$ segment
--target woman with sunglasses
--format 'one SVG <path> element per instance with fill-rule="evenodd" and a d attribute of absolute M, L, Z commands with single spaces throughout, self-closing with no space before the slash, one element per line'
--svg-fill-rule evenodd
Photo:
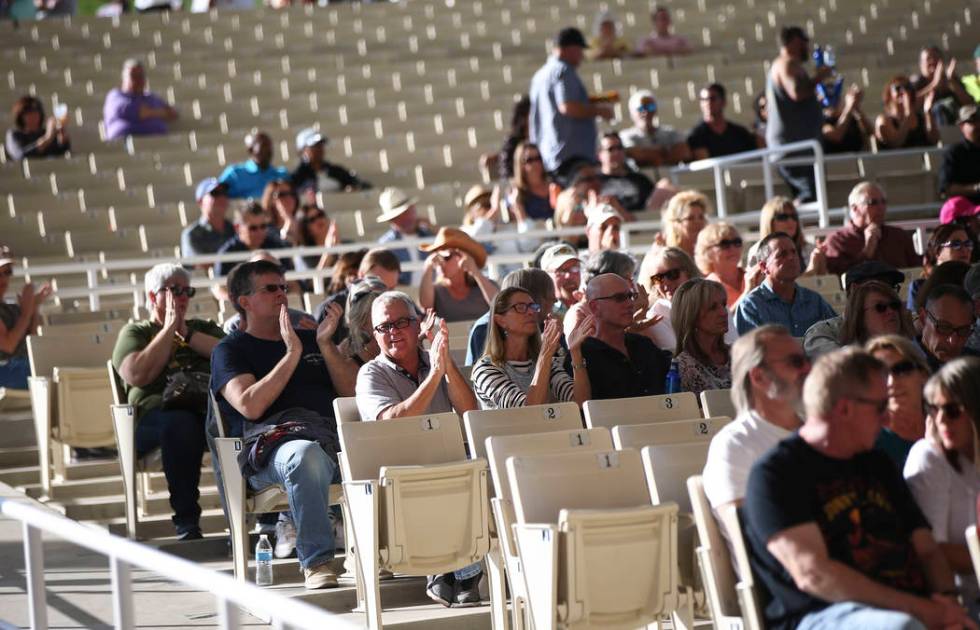
<path fill-rule="evenodd" d="M 67 114 L 60 118 L 46 117 L 42 102 L 34 96 L 25 95 L 17 99 L 12 108 L 13 127 L 7 130 L 5 145 L 8 158 L 12 160 L 20 160 L 30 158 L 60 156 L 71 150 L 71 143 L 67 128 Z"/>
<path fill-rule="evenodd" d="M 729 329 L 730 314 L 726 304 L 725 288 L 719 283 L 705 278 L 695 278 L 684 283 L 675 291 L 671 313 L 671 321 L 677 341 L 677 353 L 675 357 L 680 373 L 682 390 L 697 394 L 705 390 L 730 388 L 732 380 L 729 347 L 725 340 L 725 336 Z"/>
<path fill-rule="evenodd" d="M 574 367 L 584 365 L 581 348 L 583 341 L 594 333 L 595 321 L 590 313 L 579 320 L 568 336 L 567 342 L 573 366 L 572 377 L 564 370 L 559 352 L 561 337 L 561 324 L 551 316 L 545 322 L 543 333 L 539 330 L 538 315 L 542 307 L 523 288 L 511 287 L 502 290 L 495 296 L 490 320 L 485 354 L 474 366 L 471 377 L 476 395 L 482 409 L 500 409 L 558 402 L 574 401 L 581 405 L 592 396 L 587 370 Z"/>
<path fill-rule="evenodd" d="M 916 107 L 916 95 L 908 78 L 902 74 L 892 78 L 883 88 L 882 95 L 884 111 L 877 116 L 875 123 L 875 136 L 879 149 L 893 149 L 932 146 L 939 142 L 939 132 L 931 116 L 926 116 L 923 112 L 931 111 L 934 95 L 931 91 L 926 97 L 927 103 L 922 107 Z"/>
<path fill-rule="evenodd" d="M 850 293 L 845 307 L 839 340 L 840 345 L 862 344 L 879 335 L 899 335 L 910 340 L 916 337 L 910 314 L 903 306 L 898 295 L 892 287 L 882 282 L 873 280 L 855 287 Z"/>
<path fill-rule="evenodd" d="M 750 274 L 740 265 L 743 249 L 743 240 L 735 227 L 723 222 L 709 225 L 699 233 L 695 247 L 695 260 L 699 268 L 706 278 L 720 284 L 725 290 L 727 307 L 732 311 L 741 297 L 760 284 L 764 277 L 758 264 L 754 265 Z"/>
<path fill-rule="evenodd" d="M 806 240 L 795 205 L 791 199 L 783 196 L 776 196 L 765 203 L 760 212 L 759 231 L 759 239 L 749 250 L 747 257 L 748 266 L 754 266 L 758 261 L 757 255 L 759 243 L 771 233 L 782 232 L 791 236 L 800 254 L 801 268 L 805 270 L 802 275 L 822 275 L 827 274 L 826 259 L 822 243 L 815 245 Z"/>
<path fill-rule="evenodd" d="M 295 215 L 299 240 L 296 244 L 306 246 L 320 246 L 333 247 L 341 243 L 335 220 L 331 221 L 323 210 L 313 204 L 304 204 Z M 337 262 L 337 255 L 325 253 L 321 255 L 313 255 L 297 257 L 296 266 L 298 270 L 311 269 L 322 269 L 331 267 Z"/>
<path fill-rule="evenodd" d="M 904 467 L 904 476 L 915 499 L 931 526 L 933 535 L 948 564 L 956 575 L 957 591 L 973 619 L 980 618 L 980 592 L 965 537 L 966 527 L 976 524 L 976 503 L 980 487 L 980 415 L 980 359 L 963 357 L 949 362 L 925 384 L 926 411 L 926 436 L 913 446 Z"/>
<path fill-rule="evenodd" d="M 13 275 L 14 257 L 7 246 L 0 244 L 0 387 L 24 390 L 28 389 L 28 379 L 30 369 L 26 338 L 35 331 L 40 319 L 40 307 L 53 290 L 46 284 L 36 291 L 31 283 L 24 283 L 17 300 L 17 304 L 7 303 L 4 299 Z"/>
<path fill-rule="evenodd" d="M 448 322 L 474 320 L 486 313 L 498 291 L 497 285 L 483 274 L 482 269 L 486 262 L 487 256 L 485 248 L 460 229 L 442 227 L 439 231 L 433 244 L 420 246 L 420 250 L 430 255 L 425 260 L 419 292 L 419 305 L 426 310 L 433 309 L 436 315 Z"/>
<path fill-rule="evenodd" d="M 533 221 L 543 221 L 554 218 L 554 210 L 550 201 L 549 184 L 539 149 L 536 145 L 525 141 L 517 144 L 513 157 L 514 174 L 510 181 L 509 190 L 504 194 L 498 189 L 494 191 L 495 195 L 494 203 L 498 203 L 510 216 L 510 220 L 518 220 L 529 219 Z"/>
<path fill-rule="evenodd" d="M 686 190 L 678 193 L 671 198 L 661 212 L 661 220 L 662 232 L 657 235 L 657 244 L 669 247 L 678 247 L 690 256 L 694 256 L 697 239 L 699 234 L 706 226 L 713 211 L 710 200 L 700 192 L 693 190 Z"/>
<path fill-rule="evenodd" d="M 688 280 L 702 277 L 700 272 L 689 255 L 678 247 L 658 247 L 654 246 L 645 256 L 640 266 L 638 281 L 646 291 L 651 303 L 647 312 L 647 318 L 657 315 L 662 318 L 650 328 L 650 337 L 659 348 L 673 352 L 676 345 L 676 338 L 671 323 L 672 299 L 678 287 Z"/>
<path fill-rule="evenodd" d="M 926 246 L 923 258 L 923 270 L 920 278 L 913 280 L 909 286 L 907 306 L 910 310 L 916 311 L 918 307 L 918 298 L 922 287 L 938 266 L 949 261 L 959 261 L 970 265 L 975 244 L 974 235 L 970 233 L 966 227 L 956 223 L 949 223 L 937 227 L 931 234 Z"/>
<path fill-rule="evenodd" d="M 112 356 L 112 364 L 123 382 L 128 402 L 136 407 L 135 449 L 137 458 L 157 448 L 162 448 L 162 458 L 177 536 L 183 540 L 202 538 L 199 522 L 201 510 L 197 500 L 202 457 L 206 449 L 205 428 L 208 406 L 206 392 L 185 384 L 184 388 L 195 396 L 176 394 L 174 386 L 182 376 L 193 383 L 203 379 L 206 391 L 212 351 L 224 334 L 213 321 L 186 318 L 187 307 L 196 290 L 190 284 L 190 274 L 180 265 L 164 263 L 150 269 L 144 278 L 149 315 L 147 319 L 129 323 L 120 331 Z"/>
<path fill-rule="evenodd" d="M 865 350 L 884 363 L 888 371 L 888 398 L 887 419 L 875 443 L 875 448 L 884 452 L 894 461 L 899 470 L 903 469 L 911 447 L 925 435 L 925 413 L 923 403 L 923 387 L 930 375 L 929 368 L 921 354 L 909 338 L 897 335 L 878 335 L 865 344 Z"/>
<path fill-rule="evenodd" d="M 298 223 L 295 216 L 299 207 L 297 194 L 288 180 L 280 179 L 269 182 L 266 186 L 262 196 L 261 205 L 272 219 L 275 226 L 278 230 L 280 238 L 291 243 L 297 244 L 301 242 Z"/>

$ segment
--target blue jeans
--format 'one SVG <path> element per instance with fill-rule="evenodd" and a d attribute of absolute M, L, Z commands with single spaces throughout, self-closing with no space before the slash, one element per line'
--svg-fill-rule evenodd
<path fill-rule="evenodd" d="M 797 626 L 797 630 L 836 630 L 853 628 L 857 630 L 925 630 L 925 626 L 915 618 L 908 614 L 898 611 L 875 608 L 854 602 L 841 602 L 830 606 L 820 611 L 806 615 Z"/>
<path fill-rule="evenodd" d="M 25 357 L 12 357 L 4 364 L 0 365 L 0 387 L 24 390 L 28 389 L 28 384 L 27 380 L 30 373 L 29 359 Z"/>
<path fill-rule="evenodd" d="M 273 484 L 282 485 L 285 489 L 297 534 L 296 547 L 301 566 L 305 569 L 316 567 L 332 559 L 335 552 L 335 543 L 332 522 L 329 518 L 329 485 L 340 482 L 339 470 L 336 464 L 316 442 L 305 440 L 290 440 L 275 449 L 267 466 L 249 478 L 252 489 L 261 490 Z"/>

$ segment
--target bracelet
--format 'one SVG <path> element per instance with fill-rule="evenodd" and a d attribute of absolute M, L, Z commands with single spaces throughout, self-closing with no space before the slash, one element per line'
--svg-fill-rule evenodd
<path fill-rule="evenodd" d="M 586 369 L 587 364 L 586 363 L 585 359 L 584 359 L 579 363 L 572 363 L 572 368 L 575 369 Z"/>

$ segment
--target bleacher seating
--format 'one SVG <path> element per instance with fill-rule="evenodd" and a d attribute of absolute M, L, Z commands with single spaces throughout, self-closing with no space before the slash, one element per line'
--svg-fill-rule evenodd
<path fill-rule="evenodd" d="M 701 418 L 702 414 L 698 405 L 697 397 L 692 392 L 679 392 L 681 393 L 623 399 L 589 400 L 583 405 L 586 426 L 590 428 L 601 427 L 611 428 L 618 425 L 641 424 L 678 420 Z"/>

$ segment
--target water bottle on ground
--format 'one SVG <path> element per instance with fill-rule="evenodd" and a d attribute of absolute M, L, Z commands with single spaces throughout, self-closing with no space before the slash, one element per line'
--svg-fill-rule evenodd
<path fill-rule="evenodd" d="M 674 394 L 681 391 L 681 382 L 677 360 L 672 360 L 671 365 L 666 378 L 665 391 L 666 394 Z"/>
<path fill-rule="evenodd" d="M 261 534 L 255 550 L 256 564 L 255 583 L 259 586 L 269 586 L 273 584 L 273 569 L 272 565 L 273 551 L 272 546 L 266 534 Z"/>

